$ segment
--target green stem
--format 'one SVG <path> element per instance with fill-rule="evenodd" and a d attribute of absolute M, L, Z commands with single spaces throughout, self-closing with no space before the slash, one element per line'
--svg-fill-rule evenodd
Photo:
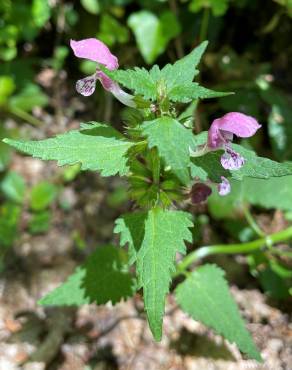
<path fill-rule="evenodd" d="M 151 150 L 152 168 L 153 178 L 153 182 L 158 185 L 160 181 L 160 159 L 159 157 L 157 148 L 152 148 Z"/>
<path fill-rule="evenodd" d="M 201 23 L 199 36 L 200 42 L 204 41 L 207 37 L 208 30 L 209 24 L 210 10 L 207 6 L 205 9 L 204 7 L 203 15 Z"/>
<path fill-rule="evenodd" d="M 249 210 L 247 205 L 243 205 L 242 208 L 246 219 L 250 226 L 258 236 L 263 237 L 265 237 L 265 234 L 260 228 L 253 217 L 250 211 Z"/>
<path fill-rule="evenodd" d="M 262 238 L 250 242 L 237 244 L 223 245 L 204 246 L 192 252 L 183 259 L 178 265 L 174 277 L 184 273 L 191 264 L 198 260 L 210 255 L 219 254 L 228 254 L 249 253 L 262 248 L 263 246 L 267 245 L 270 247 L 274 244 L 278 242 L 285 241 L 292 238 L 292 227 L 289 228 Z"/>
<path fill-rule="evenodd" d="M 21 109 L 13 107 L 9 107 L 9 112 L 20 118 L 29 123 L 35 126 L 39 126 L 43 124 L 43 122 L 33 116 L 25 111 Z"/>

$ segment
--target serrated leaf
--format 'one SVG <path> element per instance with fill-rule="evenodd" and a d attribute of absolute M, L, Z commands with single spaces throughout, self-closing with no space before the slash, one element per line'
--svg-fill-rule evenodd
<path fill-rule="evenodd" d="M 208 178 L 215 182 L 221 182 L 221 176 L 230 177 L 236 180 L 241 180 L 245 177 L 249 177 L 267 179 L 273 177 L 277 177 L 286 176 L 292 174 L 292 163 L 287 162 L 285 163 L 279 163 L 269 159 L 257 156 L 256 153 L 241 146 L 240 145 L 232 144 L 232 148 L 239 153 L 245 158 L 245 164 L 238 170 L 234 170 L 232 171 L 223 169 L 220 162 L 220 158 L 223 152 L 222 150 L 211 152 L 203 156 L 192 158 L 191 173 L 193 177 L 198 177 L 204 181 Z M 205 132 L 196 136 L 197 145 L 200 145 L 206 142 L 207 138 L 207 133 Z"/>
<path fill-rule="evenodd" d="M 189 54 L 173 64 L 167 64 L 161 71 L 157 65 L 153 66 L 150 71 L 143 68 L 139 68 L 135 67 L 134 69 L 109 71 L 101 65 L 100 67 L 109 77 L 118 82 L 128 89 L 133 90 L 136 94 L 141 95 L 146 99 L 156 100 L 157 96 L 157 88 L 159 84 L 165 86 L 165 95 L 172 94 L 173 101 L 179 101 L 181 93 L 180 89 L 187 85 L 188 92 L 186 93 L 193 94 L 194 98 L 200 92 L 201 98 L 208 97 L 207 95 L 215 94 L 216 93 L 202 87 L 199 87 L 196 94 L 194 92 L 192 82 L 195 76 L 199 72 L 196 68 L 207 46 L 208 42 L 203 42 Z"/>
<path fill-rule="evenodd" d="M 145 223 L 145 232 L 142 244 L 137 254 L 137 271 L 139 282 L 139 286 L 143 287 L 145 309 L 147 313 L 149 324 L 155 340 L 160 341 L 162 334 L 162 325 L 165 301 L 166 294 L 168 293 L 171 280 L 171 275 L 175 270 L 175 256 L 177 252 L 185 254 L 186 250 L 184 241 L 192 241 L 192 235 L 189 228 L 193 226 L 188 213 L 180 211 L 173 211 L 156 208 L 149 211 Z"/>
<path fill-rule="evenodd" d="M 205 265 L 198 268 L 188 276 L 186 280 L 177 287 L 175 293 L 177 302 L 182 308 L 186 312 L 194 319 L 200 321 L 207 326 L 212 328 L 219 334 L 223 335 L 231 343 L 235 342 L 240 350 L 245 353 L 251 358 L 262 361 L 261 357 L 250 335 L 246 329 L 237 307 L 229 291 L 227 283 L 225 279 L 223 270 L 214 265 Z"/>
<path fill-rule="evenodd" d="M 78 130 L 70 131 L 64 134 L 59 135 L 54 138 L 38 141 L 19 141 L 8 139 L 3 140 L 8 144 L 23 152 L 31 155 L 36 158 L 40 158 L 44 160 L 54 160 L 58 161 L 58 165 L 66 165 L 70 164 L 81 163 L 82 169 L 95 171 L 99 170 L 103 176 L 110 176 L 119 173 L 124 176 L 128 170 L 126 153 L 127 154 L 128 149 L 134 144 L 124 139 L 115 129 L 103 124 L 97 123 L 93 125 L 86 124 L 81 131 Z"/>
<path fill-rule="evenodd" d="M 166 82 L 169 92 L 176 86 L 184 85 L 192 82 L 194 78 L 199 72 L 196 68 L 201 59 L 202 56 L 209 42 L 205 41 L 198 46 L 194 49 L 187 55 L 176 62 L 172 65 L 168 64 L 162 69 L 161 74 L 163 78 Z"/>
<path fill-rule="evenodd" d="M 194 83 L 188 83 L 190 84 L 180 85 L 176 86 L 169 92 L 168 97 L 171 101 L 177 102 L 181 102 L 186 103 L 191 101 L 195 99 L 199 99 L 216 98 L 226 96 L 232 94 L 228 92 L 219 92 L 208 89 L 199 85 L 200 84 Z"/>
<path fill-rule="evenodd" d="M 67 305 L 65 306 L 75 305 L 79 306 L 85 304 L 95 303 L 99 305 L 104 304 L 111 301 L 114 304 L 133 295 L 135 291 L 135 282 L 129 273 L 124 269 L 127 262 L 127 256 L 124 251 L 113 246 L 105 246 L 98 248 L 90 255 L 85 263 L 76 269 L 74 273 L 62 284 L 39 301 L 39 304 L 53 306 Z"/>
<path fill-rule="evenodd" d="M 189 168 L 191 164 L 189 150 L 191 148 L 195 145 L 195 139 L 191 130 L 184 127 L 175 119 L 168 117 L 162 117 L 155 120 L 146 122 L 142 126 L 142 132 L 147 137 L 149 146 L 150 148 L 157 147 L 160 155 L 164 160 L 166 165 L 171 167 L 173 171 L 176 175 L 184 184 L 188 184 L 190 179 L 189 172 Z"/>
<path fill-rule="evenodd" d="M 145 221 L 147 216 L 147 212 L 134 212 L 136 213 L 126 214 L 116 220 L 115 224 L 114 233 L 120 234 L 120 245 L 124 246 L 128 243 L 129 264 L 133 264 L 137 258 L 137 253 L 141 246 L 144 237 L 145 229 Z"/>
<path fill-rule="evenodd" d="M 110 71 L 106 69 L 101 66 L 101 69 L 111 78 L 125 87 L 129 89 L 134 91 L 136 95 L 142 95 L 146 99 L 156 99 L 156 81 L 151 75 L 151 71 L 152 70 L 148 71 L 144 68 L 140 68 L 136 67 L 134 69 L 120 70 Z"/>

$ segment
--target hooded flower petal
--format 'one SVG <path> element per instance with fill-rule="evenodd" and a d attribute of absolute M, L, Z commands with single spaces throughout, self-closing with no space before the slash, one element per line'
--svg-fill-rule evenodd
<path fill-rule="evenodd" d="M 253 136 L 256 132 L 261 126 L 253 117 L 237 112 L 231 112 L 226 114 L 222 117 L 213 121 L 209 130 L 208 135 L 208 146 L 213 149 L 218 148 L 231 141 L 233 137 L 233 134 L 239 137 L 245 138 Z"/>
<path fill-rule="evenodd" d="M 118 84 L 116 83 L 115 82 L 110 90 L 110 91 L 116 98 L 118 100 L 125 105 L 130 107 L 135 108 L 136 106 L 136 104 L 133 99 L 134 99 L 134 96 L 131 95 L 122 90 Z"/>
<path fill-rule="evenodd" d="M 192 187 L 190 195 L 191 195 L 191 201 L 193 204 L 197 204 L 206 201 L 207 198 L 211 195 L 212 191 L 212 190 L 210 187 L 203 183 L 195 183 Z"/>
<path fill-rule="evenodd" d="M 110 70 L 118 69 L 118 61 L 117 57 L 112 54 L 109 49 L 104 43 L 97 39 L 93 38 L 89 38 L 82 40 L 78 41 L 70 40 L 70 45 L 76 57 L 88 59 L 104 65 Z"/>
<path fill-rule="evenodd" d="M 70 40 L 70 45 L 74 52 L 75 56 L 91 60 L 104 65 L 110 70 L 118 69 L 118 59 L 113 55 L 105 44 L 98 40 L 93 38 L 90 38 L 79 41 Z M 96 82 L 97 78 L 101 83 L 104 89 L 111 92 L 119 101 L 128 106 L 132 107 L 136 107 L 133 96 L 123 91 L 117 83 L 109 78 L 105 73 L 99 70 L 97 65 L 97 72 L 93 75 L 77 81 L 76 86 L 76 91 L 85 96 L 90 96 L 95 90 Z"/>
<path fill-rule="evenodd" d="M 218 184 L 218 191 L 219 195 L 224 196 L 230 193 L 231 189 L 231 186 L 229 181 L 223 176 L 221 176 L 222 183 Z"/>
<path fill-rule="evenodd" d="M 100 81 L 104 89 L 108 91 L 111 91 L 112 88 L 115 83 L 114 81 L 109 78 L 106 74 L 101 71 L 97 71 L 96 74 L 97 77 Z"/>
<path fill-rule="evenodd" d="M 94 75 L 86 77 L 77 81 L 76 84 L 76 91 L 84 96 L 88 96 L 92 95 L 95 90 L 96 84 L 96 76 L 94 73 Z"/>
<path fill-rule="evenodd" d="M 96 75 L 97 77 L 100 81 L 105 90 L 109 91 L 110 92 L 122 103 L 130 107 L 136 107 L 136 105 L 133 99 L 134 97 L 121 89 L 118 83 L 117 83 L 112 80 L 102 72 L 101 71 L 97 71 Z"/>
<path fill-rule="evenodd" d="M 241 155 L 230 148 L 226 148 L 226 149 L 225 153 L 221 156 L 221 164 L 224 169 L 231 170 L 237 170 L 241 168 L 244 164 L 245 160 Z"/>

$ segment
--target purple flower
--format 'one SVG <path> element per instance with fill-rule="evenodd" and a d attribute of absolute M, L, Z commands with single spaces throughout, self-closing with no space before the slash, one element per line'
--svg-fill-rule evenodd
<path fill-rule="evenodd" d="M 231 190 L 231 186 L 228 180 L 223 176 L 221 176 L 221 178 L 222 182 L 218 184 L 218 191 L 219 195 L 224 196 L 230 193 Z"/>
<path fill-rule="evenodd" d="M 71 40 L 70 45 L 76 57 L 91 60 L 103 65 L 110 70 L 114 70 L 118 68 L 118 61 L 117 57 L 113 55 L 105 44 L 99 40 L 94 38 L 90 38 L 78 41 Z M 97 66 L 97 71 L 92 75 L 84 78 L 77 81 L 76 86 L 77 92 L 85 96 L 91 96 L 95 90 L 97 80 L 99 80 L 105 90 L 109 91 L 120 101 L 124 104 L 131 107 L 137 106 L 133 100 L 133 96 L 123 91 L 117 83 L 112 80 L 101 71 Z"/>
<path fill-rule="evenodd" d="M 207 146 L 210 150 L 214 150 L 223 148 L 225 151 L 221 158 L 221 163 L 224 169 L 236 170 L 242 167 L 245 161 L 243 157 L 232 149 L 230 144 L 233 139 L 233 135 L 243 138 L 252 137 L 261 126 L 253 117 L 237 112 L 231 112 L 226 114 L 222 117 L 214 120 L 208 132 L 208 139 Z"/>
<path fill-rule="evenodd" d="M 191 202 L 194 204 L 197 204 L 206 201 L 207 198 L 211 195 L 212 191 L 212 190 L 210 187 L 203 183 L 195 183 L 192 187 L 190 194 L 191 198 Z"/>

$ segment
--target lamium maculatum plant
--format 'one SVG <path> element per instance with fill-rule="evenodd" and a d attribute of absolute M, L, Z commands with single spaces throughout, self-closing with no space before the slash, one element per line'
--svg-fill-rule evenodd
<path fill-rule="evenodd" d="M 253 136 L 261 126 L 254 118 L 238 112 L 231 112 L 214 120 L 208 131 L 195 135 L 191 127 L 192 113 L 190 109 L 183 111 L 182 105 L 204 99 L 226 96 L 230 93 L 212 91 L 193 81 L 199 72 L 197 67 L 208 42 L 203 42 L 189 54 L 173 64 L 168 64 L 161 69 L 155 64 L 149 71 L 143 68 L 119 69 L 118 60 L 101 41 L 92 38 L 79 41 L 71 41 L 71 47 L 76 57 L 96 61 L 96 73 L 77 81 L 76 88 L 81 95 L 88 96 L 94 93 L 97 81 L 132 111 L 131 118 L 127 122 L 121 134 L 108 123 L 90 122 L 81 124 L 80 129 L 61 134 L 53 138 L 39 141 L 21 141 L 5 139 L 6 143 L 25 153 L 44 160 L 56 160 L 59 165 L 72 165 L 80 162 L 82 169 L 97 172 L 102 176 L 123 176 L 128 180 L 130 197 L 135 204 L 134 211 L 122 215 L 116 220 L 114 232 L 120 234 L 120 247 L 111 245 L 100 247 L 59 287 L 40 300 L 41 305 L 79 305 L 93 303 L 100 305 L 109 302 L 114 304 L 139 292 L 143 297 L 148 323 L 155 340 L 160 341 L 162 336 L 165 301 L 172 281 L 180 276 L 172 293 L 181 309 L 197 320 L 212 328 L 231 342 L 235 342 L 240 350 L 251 358 L 261 361 L 261 357 L 246 328 L 228 288 L 223 271 L 214 264 L 194 265 L 195 261 L 213 253 L 245 253 L 255 248 L 255 244 L 246 248 L 240 245 L 235 246 L 203 247 L 187 254 L 186 242 L 191 248 L 194 215 L 180 209 L 180 205 L 186 204 L 186 197 L 190 203 L 205 202 L 212 192 L 217 192 L 223 197 L 232 191 L 232 181 L 250 177 L 265 179 L 292 174 L 292 164 L 275 162 L 258 156 L 252 151 L 232 142 L 233 137 L 246 138 Z M 262 240 L 257 245 L 257 249 L 263 244 Z"/>

